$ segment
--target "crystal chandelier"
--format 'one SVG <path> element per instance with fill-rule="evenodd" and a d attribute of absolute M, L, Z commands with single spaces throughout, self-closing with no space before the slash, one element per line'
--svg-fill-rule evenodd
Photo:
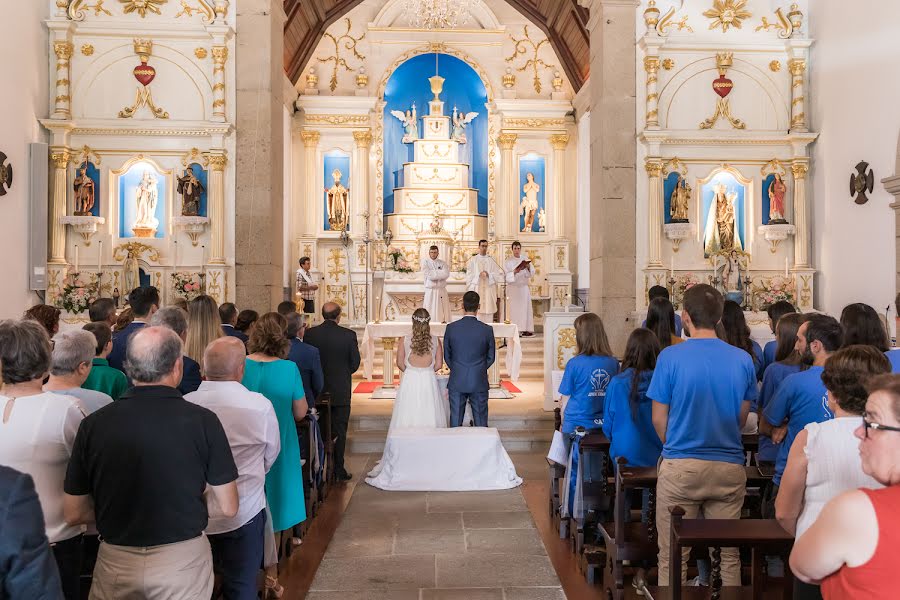
<path fill-rule="evenodd" d="M 405 0 L 405 11 L 409 25 L 414 28 L 431 30 L 436 29 L 453 29 L 466 23 L 469 17 L 469 11 L 472 5 L 476 0 Z"/>

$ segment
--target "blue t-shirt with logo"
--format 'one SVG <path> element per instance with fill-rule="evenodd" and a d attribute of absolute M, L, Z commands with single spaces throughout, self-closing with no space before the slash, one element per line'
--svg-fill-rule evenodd
<path fill-rule="evenodd" d="M 627 465 L 638 467 L 656 466 L 659 457 L 662 450 L 662 445 L 652 423 L 652 402 L 645 396 L 654 372 L 650 371 L 643 371 L 638 378 L 637 391 L 638 409 L 636 418 L 632 417 L 630 398 L 634 373 L 634 369 L 630 368 L 613 377 L 606 391 L 606 405 L 603 423 L 603 432 L 611 442 L 610 457 L 614 464 L 619 456 L 624 457 Z"/>
<path fill-rule="evenodd" d="M 767 369 L 768 367 L 776 362 L 775 358 L 777 347 L 777 340 L 772 340 L 767 342 L 763 350 L 763 370 Z"/>
<path fill-rule="evenodd" d="M 799 365 L 793 365 L 777 362 L 770 365 L 766 370 L 763 377 L 762 387 L 760 391 L 758 406 L 752 406 L 751 410 L 755 411 L 759 410 L 764 411 L 775 395 L 779 387 L 785 378 L 801 371 L 803 367 Z M 780 446 L 773 443 L 769 436 L 760 433 L 757 457 L 758 461 L 775 463 Z"/>
<path fill-rule="evenodd" d="M 885 354 L 889 361 L 891 365 L 892 369 L 892 373 L 900 373 L 900 349 L 894 349 L 886 352 Z"/>
<path fill-rule="evenodd" d="M 766 407 L 763 414 L 767 421 L 774 426 L 781 426 L 786 419 L 788 427 L 786 436 L 779 449 L 776 461 L 776 470 L 772 482 L 779 486 L 786 464 L 791 446 L 797 434 L 804 429 L 807 424 L 822 422 L 832 419 L 833 415 L 827 407 L 826 389 L 821 378 L 824 369 L 820 366 L 813 366 L 807 370 L 786 377 L 778 388 L 773 399 Z"/>
<path fill-rule="evenodd" d="M 753 402 L 757 397 L 756 373 L 752 358 L 748 353 L 719 339 L 702 339 L 690 338 L 683 343 L 668 347 L 661 352 L 646 396 L 669 407 L 668 423 L 662 456 L 667 459 L 682 459 L 686 458 L 744 464 L 744 453 L 741 434 L 740 414 L 743 402 Z"/>
<path fill-rule="evenodd" d="M 565 407 L 563 422 L 563 433 L 572 433 L 577 426 L 582 426 L 588 429 L 599 429 L 602 423 L 606 390 L 611 379 L 618 373 L 619 364 L 616 358 L 610 356 L 592 355 L 577 355 L 568 361 L 559 387 L 559 394 L 570 397 Z"/>

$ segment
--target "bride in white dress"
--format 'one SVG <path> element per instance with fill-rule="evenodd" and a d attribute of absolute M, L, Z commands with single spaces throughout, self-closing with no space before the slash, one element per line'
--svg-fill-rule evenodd
<path fill-rule="evenodd" d="M 435 373 L 443 366 L 443 356 L 441 344 L 437 337 L 430 335 L 430 315 L 426 309 L 420 308 L 413 313 L 412 334 L 405 338 L 398 352 L 398 363 L 403 374 L 394 404 L 392 417 L 389 429 L 418 427 L 433 428 L 447 428 L 449 424 L 449 402 L 442 392 Z"/>

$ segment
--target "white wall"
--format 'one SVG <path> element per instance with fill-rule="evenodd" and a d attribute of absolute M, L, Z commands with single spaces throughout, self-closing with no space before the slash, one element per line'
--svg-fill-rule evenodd
<path fill-rule="evenodd" d="M 810 86 L 812 129 L 822 132 L 813 149 L 812 193 L 813 219 L 813 256 L 820 273 L 815 305 L 836 316 L 848 302 L 866 302 L 882 313 L 890 303 L 892 317 L 895 292 L 895 229 L 893 212 L 888 206 L 893 200 L 879 180 L 893 175 L 900 127 L 900 79 L 896 60 L 900 53 L 900 38 L 895 25 L 900 19 L 900 3 L 875 0 L 858 0 L 850 10 L 845 2 L 816 2 L 810 12 L 811 37 L 816 40 L 812 48 Z M 876 184 L 868 203 L 861 206 L 854 203 L 849 196 L 849 178 L 859 160 L 866 160 L 874 171 Z"/>
<path fill-rule="evenodd" d="M 28 143 L 48 141 L 37 120 L 48 116 L 48 36 L 43 22 L 48 16 L 49 2 L 34 0 L 33 1 L 4 3 L 4 25 L 0 39 L 0 56 L 4 57 L 2 70 L 4 82 L 0 87 L 0 150 L 6 154 L 14 172 L 13 185 L 7 194 L 0 199 L 0 239 L 2 243 L 2 259 L 0 263 L 0 318 L 18 318 L 27 306 L 37 301 L 36 296 L 28 291 L 28 267 L 27 260 L 30 235 L 47 237 L 47 231 L 29 232 L 28 177 Z"/>

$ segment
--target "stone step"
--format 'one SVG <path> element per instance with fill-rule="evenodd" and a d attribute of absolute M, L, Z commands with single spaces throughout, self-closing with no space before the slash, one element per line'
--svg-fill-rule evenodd
<path fill-rule="evenodd" d="M 553 433 L 551 424 L 546 430 L 538 431 L 514 430 L 499 430 L 502 443 L 507 452 L 547 452 L 551 442 Z M 387 431 L 353 431 L 348 434 L 347 453 L 383 453 Z"/>

